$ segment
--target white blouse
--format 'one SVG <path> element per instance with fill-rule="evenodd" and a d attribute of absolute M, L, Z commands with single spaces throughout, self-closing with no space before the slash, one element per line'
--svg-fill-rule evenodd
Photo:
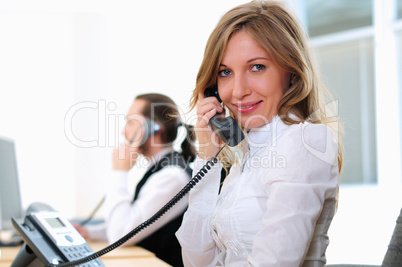
<path fill-rule="evenodd" d="M 325 252 L 329 242 L 327 232 L 335 211 L 338 182 L 338 168 L 337 164 L 338 146 L 331 130 L 326 125 L 303 123 L 287 126 L 277 116 L 267 125 L 249 130 L 243 143 L 242 162 L 233 165 L 218 196 L 222 164 L 216 164 L 194 188 L 190 193 L 188 210 L 185 214 L 182 225 L 176 234 L 183 250 L 183 259 L 185 266 L 306 266 L 324 266 L 326 262 Z M 207 162 L 197 157 L 194 174 Z"/>
<path fill-rule="evenodd" d="M 107 211 L 106 224 L 106 232 L 107 238 L 110 243 L 114 242 L 151 217 L 182 189 L 188 183 L 190 178 L 186 172 L 179 166 L 171 165 L 173 166 L 167 166 L 157 172 L 152 174 L 142 188 L 136 201 L 132 205 L 133 196 L 129 191 L 127 187 L 127 182 L 128 176 L 126 171 L 114 171 L 114 177 L 111 177 L 106 184 L 106 196 L 105 207 Z M 138 243 L 181 214 L 187 208 L 188 202 L 188 196 L 187 195 L 158 220 L 150 226 L 149 226 L 125 243 L 125 245 L 130 245 Z M 161 157 L 174 150 L 172 149 L 165 149 L 155 155 L 151 162 L 155 162 L 159 161 Z M 152 167 L 151 163 L 148 168 Z"/>

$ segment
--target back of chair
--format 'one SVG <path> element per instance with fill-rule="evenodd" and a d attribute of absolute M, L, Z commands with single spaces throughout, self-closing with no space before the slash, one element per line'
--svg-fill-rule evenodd
<path fill-rule="evenodd" d="M 382 265 L 384 267 L 389 267 L 402 266 L 402 210 L 401 208 L 400 214 L 396 222 L 396 225 L 388 247 L 388 249 L 384 258 Z"/>

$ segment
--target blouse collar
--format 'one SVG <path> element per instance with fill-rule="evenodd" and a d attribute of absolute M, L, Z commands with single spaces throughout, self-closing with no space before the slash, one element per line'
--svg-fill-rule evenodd
<path fill-rule="evenodd" d="M 270 122 L 260 127 L 247 129 L 245 130 L 246 134 L 245 133 L 246 138 L 245 143 L 243 146 L 243 152 L 251 151 L 250 152 L 251 155 L 255 153 L 258 150 L 264 147 L 275 145 L 276 141 L 279 136 L 283 134 L 283 132 L 287 130 L 289 126 L 282 122 L 282 121 L 277 114 Z"/>

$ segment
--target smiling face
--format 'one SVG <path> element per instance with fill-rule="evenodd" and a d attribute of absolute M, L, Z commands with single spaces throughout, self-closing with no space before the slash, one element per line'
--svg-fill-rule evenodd
<path fill-rule="evenodd" d="M 283 94 L 290 84 L 290 75 L 276 64 L 265 49 L 258 44 L 255 40 L 251 38 L 245 30 L 240 30 L 234 34 L 229 40 L 221 63 L 219 68 L 218 79 L 218 88 L 219 94 L 223 102 L 234 115 L 237 121 L 245 128 L 252 128 L 259 127 L 268 123 L 277 113 L 278 105 Z"/>

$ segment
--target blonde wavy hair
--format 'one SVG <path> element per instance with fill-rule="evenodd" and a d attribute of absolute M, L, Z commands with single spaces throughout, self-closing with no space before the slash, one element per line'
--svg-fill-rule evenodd
<path fill-rule="evenodd" d="M 325 101 L 333 98 L 321 81 L 316 62 L 308 46 L 307 37 L 295 16 L 280 3 L 275 1 L 252 1 L 252 2 L 240 5 L 227 12 L 221 19 L 210 36 L 206 45 L 204 56 L 197 76 L 196 85 L 190 103 L 190 108 L 194 109 L 198 100 L 198 94 L 207 88 L 216 84 L 219 67 L 228 42 L 232 35 L 240 30 L 244 30 L 268 52 L 275 63 L 292 76 L 292 84 L 284 93 L 279 103 L 277 112 L 282 121 L 288 125 L 304 122 L 327 124 L 333 131 L 337 138 L 339 147 L 338 164 L 339 173 L 342 168 L 342 150 L 340 134 L 341 130 L 339 123 L 333 115 L 328 113 L 328 108 L 325 107 Z M 294 114 L 298 119 L 293 119 L 289 114 Z"/>

